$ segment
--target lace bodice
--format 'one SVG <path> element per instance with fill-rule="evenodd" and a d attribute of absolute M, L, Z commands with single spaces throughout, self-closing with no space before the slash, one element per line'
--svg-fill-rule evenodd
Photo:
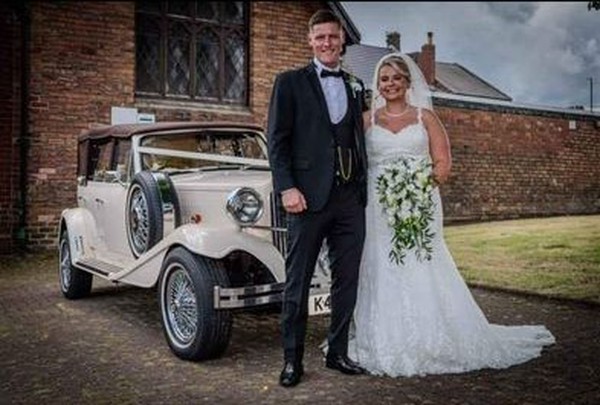
<path fill-rule="evenodd" d="M 419 116 L 417 122 L 407 125 L 398 132 L 394 132 L 373 122 L 365 134 L 366 149 L 370 167 L 374 168 L 379 165 L 387 163 L 396 159 L 400 156 L 429 157 L 429 139 L 425 128 L 422 122 L 419 110 Z"/>

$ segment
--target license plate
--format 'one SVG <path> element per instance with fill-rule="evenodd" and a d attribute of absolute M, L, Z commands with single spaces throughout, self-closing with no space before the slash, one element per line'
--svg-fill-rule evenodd
<path fill-rule="evenodd" d="M 309 296 L 309 315 L 327 314 L 331 312 L 331 300 L 330 293 L 321 294 Z"/>

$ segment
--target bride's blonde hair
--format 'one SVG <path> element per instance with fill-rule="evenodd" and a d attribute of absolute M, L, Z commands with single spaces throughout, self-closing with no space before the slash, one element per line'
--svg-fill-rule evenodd
<path fill-rule="evenodd" d="M 404 61 L 401 57 L 394 56 L 390 56 L 390 57 L 384 60 L 381 64 L 377 73 L 377 81 L 379 84 L 381 70 L 384 66 L 388 66 L 395 70 L 398 73 L 405 77 L 410 85 L 411 80 L 411 76 L 408 67 Z"/>

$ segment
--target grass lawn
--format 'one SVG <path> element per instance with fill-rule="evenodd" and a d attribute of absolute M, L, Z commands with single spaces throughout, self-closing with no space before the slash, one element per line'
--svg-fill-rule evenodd
<path fill-rule="evenodd" d="M 600 303 L 600 216 L 577 216 L 515 220 L 463 225 L 446 226 L 445 231 L 446 241 L 458 267 L 467 282 L 473 285 L 481 285 L 526 291 L 550 296 L 592 301 Z"/>

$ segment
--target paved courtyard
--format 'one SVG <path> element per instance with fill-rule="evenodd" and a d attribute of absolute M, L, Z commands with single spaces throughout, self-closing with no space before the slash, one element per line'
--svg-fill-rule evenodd
<path fill-rule="evenodd" d="M 67 301 L 59 292 L 55 259 L 34 256 L 25 261 L 0 256 L 0 404 L 164 404 L 228 403 L 285 404 L 290 403 L 423 404 L 600 404 L 600 307 L 473 289 L 473 294 L 490 321 L 502 324 L 545 324 L 556 336 L 557 344 L 546 349 L 540 358 L 505 370 L 485 370 L 463 374 L 391 379 L 371 376 L 346 376 L 324 368 L 318 346 L 326 334 L 327 316 L 310 318 L 307 352 L 305 360 L 306 374 L 300 386 L 290 389 L 279 388 L 277 381 L 281 365 L 280 338 L 277 313 L 236 313 L 231 344 L 222 359 L 199 363 L 184 362 L 171 355 L 162 333 L 155 291 L 110 284 L 95 278 L 91 297 L 77 301 Z"/>

